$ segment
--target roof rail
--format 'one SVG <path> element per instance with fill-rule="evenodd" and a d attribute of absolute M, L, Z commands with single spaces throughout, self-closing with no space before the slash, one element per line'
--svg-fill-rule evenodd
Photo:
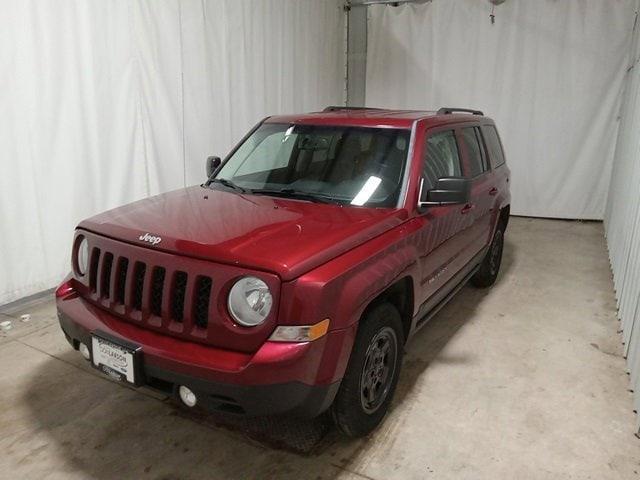
<path fill-rule="evenodd" d="M 465 113 L 471 113 L 469 114 L 484 116 L 484 114 L 482 111 L 470 109 L 463 108 L 447 107 L 441 107 L 437 112 L 438 115 L 443 115 L 450 114 L 458 112 Z"/>
<path fill-rule="evenodd" d="M 323 112 L 331 112 L 347 110 L 347 111 L 352 110 L 381 110 L 380 108 L 366 107 L 343 106 L 329 106 L 325 108 L 324 107 Z"/>

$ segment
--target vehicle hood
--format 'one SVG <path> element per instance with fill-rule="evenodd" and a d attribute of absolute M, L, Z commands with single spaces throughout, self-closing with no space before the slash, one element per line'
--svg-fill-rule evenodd
<path fill-rule="evenodd" d="M 103 213 L 81 222 L 79 228 L 119 240 L 167 252 L 277 273 L 283 280 L 291 280 L 402 223 L 407 217 L 406 210 L 363 208 L 326 204 L 211 189 L 199 186 L 193 186 L 148 198 Z M 146 235 L 161 238 L 159 242 L 140 240 Z"/>

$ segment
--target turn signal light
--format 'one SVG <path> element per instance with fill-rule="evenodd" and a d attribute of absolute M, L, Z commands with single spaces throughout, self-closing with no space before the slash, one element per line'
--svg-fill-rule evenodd
<path fill-rule="evenodd" d="M 270 341 L 281 342 L 306 342 L 315 340 L 322 337 L 327 333 L 330 323 L 330 319 L 327 318 L 313 325 L 305 326 L 278 326 L 269 339 Z"/>

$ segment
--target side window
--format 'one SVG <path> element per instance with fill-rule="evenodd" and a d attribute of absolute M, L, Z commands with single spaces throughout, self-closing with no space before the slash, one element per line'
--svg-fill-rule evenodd
<path fill-rule="evenodd" d="M 484 125 L 482 128 L 482 132 L 486 142 L 493 168 L 497 168 L 505 163 L 505 160 L 499 136 L 495 127 L 491 125 Z"/>
<path fill-rule="evenodd" d="M 453 130 L 439 132 L 428 137 L 425 146 L 425 156 L 423 166 L 423 175 L 427 188 L 433 188 L 439 178 L 457 176 L 461 176 L 461 169 L 459 155 L 455 135 Z"/>
<path fill-rule="evenodd" d="M 477 127 L 467 127 L 462 129 L 462 138 L 469 156 L 469 166 L 470 170 L 466 176 L 470 178 L 473 178 L 481 174 L 488 169 L 486 161 L 481 144 L 481 140 L 479 137 L 479 132 Z"/>

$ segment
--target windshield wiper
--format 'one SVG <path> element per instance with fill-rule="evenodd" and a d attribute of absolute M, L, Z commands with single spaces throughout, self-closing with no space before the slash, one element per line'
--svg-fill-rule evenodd
<path fill-rule="evenodd" d="M 227 179 L 221 178 L 214 178 L 210 180 L 210 183 L 219 183 L 227 187 L 244 193 L 248 191 L 245 188 L 241 187 L 233 182 Z"/>
<path fill-rule="evenodd" d="M 312 193 L 285 188 L 285 189 L 276 190 L 264 189 L 254 189 L 249 193 L 256 194 L 261 194 L 281 197 L 286 198 L 291 198 L 311 201 L 321 203 L 337 203 L 336 199 L 330 196 L 318 193 Z"/>

